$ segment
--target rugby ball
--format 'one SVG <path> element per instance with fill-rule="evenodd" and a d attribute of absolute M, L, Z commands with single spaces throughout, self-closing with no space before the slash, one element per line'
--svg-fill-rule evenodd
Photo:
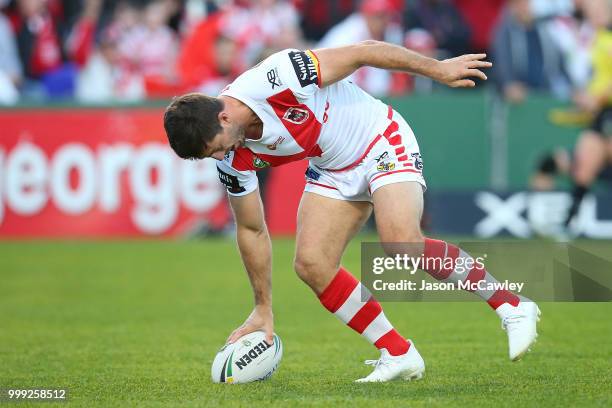
<path fill-rule="evenodd" d="M 273 334 L 273 345 L 268 345 L 265 341 L 265 333 L 261 331 L 256 331 L 240 338 L 234 343 L 224 345 L 217 354 L 213 362 L 211 370 L 211 374 L 213 382 L 218 383 L 247 383 L 266 379 L 270 377 L 278 367 L 282 357 L 283 349 L 282 343 L 278 335 Z"/>

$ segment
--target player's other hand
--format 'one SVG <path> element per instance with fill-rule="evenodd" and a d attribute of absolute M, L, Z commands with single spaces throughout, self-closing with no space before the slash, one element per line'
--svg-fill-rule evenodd
<path fill-rule="evenodd" d="M 242 325 L 233 331 L 227 339 L 227 343 L 233 343 L 243 336 L 256 331 L 264 331 L 266 335 L 266 341 L 269 345 L 273 344 L 273 334 L 274 330 L 273 323 L 273 315 L 271 306 L 257 305 Z"/>
<path fill-rule="evenodd" d="M 453 58 L 440 61 L 437 67 L 437 71 L 433 78 L 439 82 L 454 88 L 471 87 L 476 86 L 475 81 L 468 78 L 479 78 L 487 81 L 487 77 L 481 69 L 490 68 L 493 64 L 487 61 L 483 61 L 487 54 L 482 54 L 468 54 Z"/>

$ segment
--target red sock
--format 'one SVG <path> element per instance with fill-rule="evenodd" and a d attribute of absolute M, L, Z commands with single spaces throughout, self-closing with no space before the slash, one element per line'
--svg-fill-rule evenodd
<path fill-rule="evenodd" d="M 405 354 L 408 350 L 410 345 L 393 327 L 384 314 L 381 306 L 360 282 L 350 273 L 341 267 L 335 276 L 318 298 L 324 307 L 334 314 L 342 321 L 360 334 L 365 337 L 379 349 L 385 348 L 393 356 Z M 362 303 L 362 289 L 367 300 Z"/>
<path fill-rule="evenodd" d="M 487 283 L 497 283 L 498 281 L 483 268 L 473 261 L 469 262 L 475 266 L 468 272 L 455 270 L 455 263 L 458 258 L 471 258 L 471 256 L 456 246 L 444 241 L 426 238 L 425 244 L 423 269 L 437 280 L 443 280 L 455 283 L 462 281 L 476 282 L 483 281 Z M 473 292 L 486 301 L 495 310 L 504 303 L 508 303 L 516 307 L 520 301 L 519 297 L 509 291 L 500 289 L 501 290 L 474 290 Z M 439 259 L 442 261 L 437 262 L 431 261 L 431 259 Z M 463 266 L 467 262 L 463 260 Z M 445 261 L 447 259 L 453 262 Z"/>

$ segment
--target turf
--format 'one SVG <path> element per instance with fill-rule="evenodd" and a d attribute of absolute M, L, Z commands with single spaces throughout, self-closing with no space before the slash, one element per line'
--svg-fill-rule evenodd
<path fill-rule="evenodd" d="M 284 341 L 285 352 L 280 369 L 269 381 L 244 385 L 211 384 L 209 366 L 229 332 L 251 312 L 251 292 L 232 242 L 220 240 L 180 242 L 156 241 L 105 242 L 0 242 L 0 387 L 45 387 L 69 388 L 69 406 L 230 406 L 365 406 L 369 407 L 400 406 L 612 406 L 612 306 L 608 303 L 544 303 L 539 342 L 532 353 L 519 363 L 507 362 L 505 337 L 494 314 L 483 303 L 384 303 L 385 312 L 401 333 L 413 339 L 428 364 L 425 380 L 413 383 L 355 384 L 351 381 L 369 372 L 362 360 L 378 357 L 374 349 L 324 310 L 307 288 L 295 277 L 291 267 L 293 241 L 275 240 L 274 287 L 276 330 Z M 356 272 L 359 267 L 359 247 L 353 243 L 343 263 Z"/>

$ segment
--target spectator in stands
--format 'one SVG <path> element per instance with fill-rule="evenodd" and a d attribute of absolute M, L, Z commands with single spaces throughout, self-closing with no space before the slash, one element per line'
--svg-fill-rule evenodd
<path fill-rule="evenodd" d="M 222 10 L 222 35 L 236 41 L 239 50 L 239 54 L 242 58 L 241 64 L 246 67 L 254 65 L 264 49 L 278 50 L 291 47 L 300 47 L 302 42 L 302 36 L 299 24 L 299 18 L 296 8 L 287 0 L 247 0 L 243 6 L 236 5 Z"/>
<path fill-rule="evenodd" d="M 187 90 L 196 89 L 208 94 L 218 93 L 241 72 L 259 61 L 261 56 L 277 50 L 292 47 L 302 47 L 302 37 L 299 25 L 299 17 L 295 8 L 287 0 L 251 0 L 221 8 L 201 21 L 184 40 L 178 61 L 178 69 L 180 81 Z"/>
<path fill-rule="evenodd" d="M 403 38 L 401 25 L 394 21 L 392 3 L 388 0 L 363 0 L 358 12 L 352 14 L 335 26 L 322 38 L 317 47 L 322 48 L 346 45 L 369 39 L 382 40 L 392 43 L 401 44 Z M 381 96 L 388 95 L 393 88 L 393 77 L 390 72 L 370 67 L 365 67 L 358 70 L 349 78 L 372 95 Z"/>
<path fill-rule="evenodd" d="M 479 52 L 490 49 L 493 35 L 498 19 L 507 0 L 453 0 L 453 2 L 469 25 L 471 33 L 471 50 L 474 52 Z"/>
<path fill-rule="evenodd" d="M 81 3 L 82 7 L 75 23 L 67 30 L 68 34 L 65 43 L 65 47 L 68 58 L 80 67 L 84 66 L 92 51 L 95 45 L 95 36 L 98 26 L 103 4 L 103 0 L 85 0 Z"/>
<path fill-rule="evenodd" d="M 21 63 L 17 49 L 15 37 L 9 20 L 0 12 L 0 55 L 2 56 L 0 59 L 0 105 L 9 104 L 17 103 L 19 96 L 18 88 L 22 79 L 22 70 Z M 6 5 L 7 1 L 0 0 L 0 10 Z"/>
<path fill-rule="evenodd" d="M 17 12 L 14 16 L 14 21 L 19 53 L 24 69 L 26 78 L 30 81 L 40 79 L 46 74 L 60 68 L 62 64 L 62 52 L 60 40 L 56 27 L 48 11 L 46 0 L 17 0 Z M 35 82 L 25 82 L 25 92 L 45 92 Z"/>
<path fill-rule="evenodd" d="M 119 56 L 124 69 L 130 72 L 133 76 L 141 77 L 145 84 L 154 89 L 158 84 L 172 81 L 175 76 L 174 70 L 177 56 L 178 40 L 175 34 L 167 24 L 171 14 L 170 4 L 164 0 L 153 0 L 147 4 L 133 27 L 125 31 L 118 43 Z"/>
<path fill-rule="evenodd" d="M 283 49 L 291 47 L 299 47 L 302 42 L 302 34 L 299 25 L 299 16 L 294 6 L 287 0 L 252 0 L 252 6 L 250 9 L 251 19 L 253 27 L 249 29 L 250 35 L 260 38 L 263 44 L 263 48 L 279 49 Z"/>
<path fill-rule="evenodd" d="M 191 90 L 199 90 L 208 94 L 217 94 L 236 77 L 242 68 L 241 60 L 238 55 L 238 43 L 223 33 L 224 27 L 224 12 L 218 11 L 199 23 L 190 34 L 184 39 L 178 60 L 177 67 L 180 82 L 186 91 Z"/>
<path fill-rule="evenodd" d="M 26 94 L 52 97 L 59 96 L 63 97 L 72 96 L 77 69 L 76 65 L 84 62 L 90 49 L 95 29 L 95 21 L 99 12 L 101 0 L 86 0 L 81 17 L 73 26 L 68 29 L 62 30 L 57 20 L 61 19 L 61 8 L 58 2 L 43 0 L 17 0 L 16 7 L 12 15 L 13 24 L 16 35 L 20 59 L 23 65 L 26 79 L 24 83 L 23 90 Z M 63 36 L 60 31 L 66 31 L 67 35 Z"/>
<path fill-rule="evenodd" d="M 238 46 L 235 41 L 228 37 L 221 35 L 216 38 L 214 44 L 214 64 L 211 70 L 211 75 L 206 78 L 206 80 L 201 82 L 198 87 L 198 91 L 211 95 L 215 95 L 219 93 L 230 83 L 236 78 L 237 74 L 235 67 L 235 62 L 237 54 Z"/>
<path fill-rule="evenodd" d="M 590 51 L 592 43 L 595 37 L 595 31 L 588 19 L 584 19 L 583 0 L 575 0 L 573 4 L 574 8 L 570 11 L 563 9 L 557 11 L 557 15 L 552 17 L 549 27 L 552 36 L 561 50 L 563 54 L 565 69 L 574 89 L 582 90 L 586 87 L 590 78 L 592 69 Z"/>
<path fill-rule="evenodd" d="M 131 32 L 136 30 L 141 21 L 140 10 L 135 4 L 125 0 L 118 3 L 114 9 L 111 21 L 107 24 L 106 29 L 107 34 L 119 41 L 124 38 L 129 36 Z"/>
<path fill-rule="evenodd" d="M 135 84 L 136 90 L 131 93 L 129 88 L 119 88 L 121 76 L 122 78 L 120 60 L 118 52 L 117 40 L 108 29 L 101 36 L 100 42 L 96 49 L 88 59 L 86 64 L 78 74 L 75 96 L 78 101 L 86 103 L 102 103 L 120 99 L 127 100 L 140 98 L 143 94 L 143 89 L 141 81 Z"/>
<path fill-rule="evenodd" d="M 416 28 L 420 28 L 424 29 L 430 33 L 437 44 L 438 48 L 444 53 L 441 57 L 455 56 L 467 53 L 470 47 L 470 28 L 453 3 L 449 0 L 414 0 L 408 4 L 404 16 L 404 27 L 409 30 Z"/>
<path fill-rule="evenodd" d="M 141 99 L 145 97 L 144 80 L 137 70 L 133 68 L 130 58 L 122 57 L 119 48 L 119 44 L 137 30 L 141 21 L 141 15 L 139 9 L 131 3 L 121 2 L 116 7 L 112 18 L 106 28 L 101 32 L 99 44 L 93 53 L 87 58 L 86 62 L 78 76 L 76 91 L 77 99 L 84 102 L 106 102 L 116 99 L 132 101 Z"/>
<path fill-rule="evenodd" d="M 325 0 L 298 0 L 295 1 L 301 16 L 301 27 L 307 40 L 315 43 L 321 40 L 323 37 L 331 28 L 354 12 L 359 0 L 337 0 L 333 1 Z"/>
<path fill-rule="evenodd" d="M 495 81 L 506 100 L 512 103 L 521 103 L 526 97 L 529 91 L 544 91 L 551 92 L 558 97 L 569 97 L 571 90 L 570 84 L 563 70 L 562 53 L 553 38 L 546 22 L 535 21 L 530 4 L 530 0 L 509 0 L 501 20 L 496 29 L 492 52 L 492 58 L 494 63 L 493 76 Z"/>

